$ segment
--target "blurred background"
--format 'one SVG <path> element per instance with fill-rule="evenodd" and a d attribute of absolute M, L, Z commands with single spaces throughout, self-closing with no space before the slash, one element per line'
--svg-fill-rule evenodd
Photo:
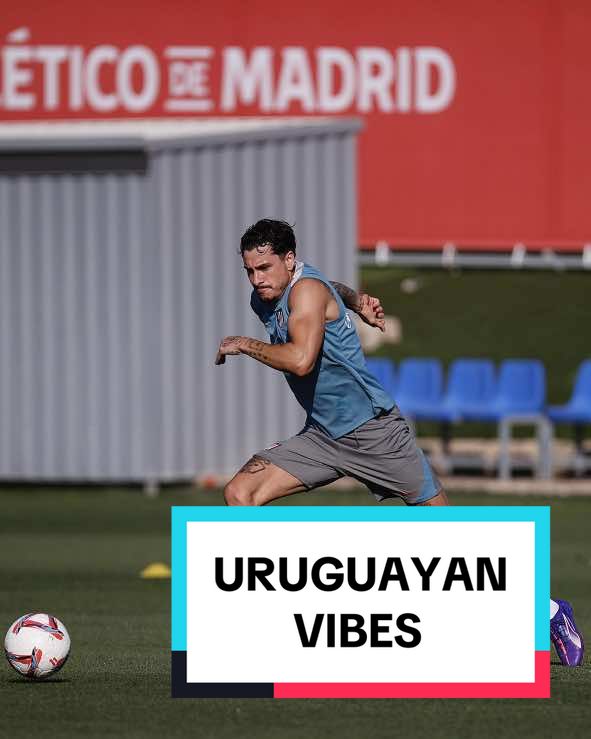
<path fill-rule="evenodd" d="M 362 288 L 382 301 L 388 320 L 385 334 L 358 325 L 371 369 L 398 401 L 456 505 L 552 505 L 552 593 L 572 600 L 582 632 L 591 630 L 589 519 L 591 487 L 591 184 L 590 3 L 586 0 L 525 0 L 502 2 L 370 0 L 361 6 L 332 0 L 288 6 L 268 0 L 201 2 L 23 1 L 2 7 L 0 35 L 0 618 L 7 626 L 25 612 L 48 611 L 65 622 L 73 639 L 73 656 L 56 685 L 30 690 L 6 673 L 0 683 L 4 715 L 14 736 L 37 732 L 39 716 L 61 736 L 186 736 L 184 717 L 205 736 L 361 736 L 390 737 L 393 725 L 412 736 L 526 736 L 568 729 L 585 737 L 589 723 L 589 662 L 582 670 L 553 669 L 553 699 L 542 706 L 490 701 L 474 710 L 464 702 L 341 702 L 274 706 L 235 701 L 195 705 L 169 701 L 169 621 L 170 505 L 222 505 L 222 485 L 255 451 L 299 431 L 304 417 L 280 375 L 243 356 L 215 368 L 217 344 L 225 335 L 265 336 L 249 306 L 249 287 L 238 252 L 240 234 L 262 216 L 294 222 L 300 256 L 334 279 Z M 375 505 L 374 499 L 345 479 L 343 485 L 299 495 L 277 504 Z"/>
<path fill-rule="evenodd" d="M 588 320 L 591 237 L 589 129 L 591 104 L 586 93 L 590 63 L 583 43 L 591 23 L 588 3 L 574 1 L 502 3 L 478 8 L 468 2 L 402 4 L 373 1 L 371 14 L 343 8 L 339 2 L 303 3 L 289 21 L 267 0 L 245 4 L 225 0 L 213 6 L 149 3 L 142 7 L 109 3 L 81 14 L 77 2 L 61 2 L 59 25 L 52 7 L 31 3 L 4 10 L 0 119 L 0 479 L 15 481 L 132 482 L 153 490 L 163 481 L 222 481 L 255 450 L 294 433 L 303 421 L 280 376 L 244 359 L 217 370 L 211 360 L 220 337 L 231 334 L 263 336 L 247 305 L 249 290 L 236 252 L 242 230 L 262 216 L 284 218 L 295 224 L 300 257 L 320 267 L 331 278 L 359 286 L 381 298 L 389 318 L 386 336 L 360 330 L 373 369 L 397 399 L 441 473 L 475 472 L 489 476 L 586 477 L 589 471 L 585 426 L 591 419 L 591 331 Z"/>

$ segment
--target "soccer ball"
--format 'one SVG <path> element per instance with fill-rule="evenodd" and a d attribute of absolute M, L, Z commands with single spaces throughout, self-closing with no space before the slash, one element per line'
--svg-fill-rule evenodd
<path fill-rule="evenodd" d="M 16 620 L 9 629 L 5 638 L 5 651 L 8 661 L 13 668 L 23 676 L 33 679 L 44 679 L 55 673 L 62 668 L 68 658 L 71 644 L 69 635 L 63 623 L 51 615 L 42 613 L 29 613 Z"/>

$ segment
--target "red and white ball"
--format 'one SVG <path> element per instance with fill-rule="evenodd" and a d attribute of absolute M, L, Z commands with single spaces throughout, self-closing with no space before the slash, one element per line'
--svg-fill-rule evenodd
<path fill-rule="evenodd" d="M 13 668 L 23 676 L 33 679 L 44 679 L 55 673 L 63 667 L 69 655 L 71 642 L 69 635 L 63 623 L 53 616 L 43 613 L 29 613 L 16 620 L 9 629 L 5 638 L 5 651 L 8 661 Z"/>

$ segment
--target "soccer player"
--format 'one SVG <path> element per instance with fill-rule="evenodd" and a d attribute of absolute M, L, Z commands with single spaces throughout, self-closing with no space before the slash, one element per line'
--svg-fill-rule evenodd
<path fill-rule="evenodd" d="M 241 336 L 225 337 L 220 345 L 216 363 L 221 364 L 228 355 L 245 354 L 272 368 L 283 372 L 292 391 L 307 413 L 305 428 L 294 437 L 258 452 L 246 463 L 225 488 L 225 500 L 230 505 L 263 505 L 275 499 L 324 485 L 347 475 L 364 483 L 377 498 L 400 497 L 408 504 L 441 505 L 447 502 L 443 490 L 394 402 L 367 369 L 357 333 L 346 308 L 356 312 L 369 324 L 384 330 L 384 314 L 379 302 L 337 283 L 332 283 L 315 268 L 296 260 L 296 241 L 291 225 L 281 221 L 264 219 L 251 226 L 242 236 L 240 248 L 244 267 L 253 288 L 251 306 L 266 328 L 272 343 Z"/>
<path fill-rule="evenodd" d="M 271 343 L 247 337 L 231 336 L 224 338 L 219 347 L 215 364 L 223 364 L 227 355 L 245 354 L 272 368 L 283 372 L 294 395 L 307 413 L 306 425 L 297 435 L 258 452 L 243 466 L 225 487 L 224 494 L 227 505 L 263 505 L 275 499 L 321 486 L 347 475 L 365 484 L 379 501 L 389 498 L 400 498 L 408 505 L 448 505 L 447 497 L 396 404 L 367 369 L 358 336 L 346 309 L 352 309 L 368 324 L 384 330 L 384 313 L 378 299 L 358 294 L 349 287 L 330 281 L 315 268 L 296 259 L 296 240 L 292 227 L 284 221 L 262 219 L 242 235 L 240 247 L 244 268 L 252 286 L 251 307 L 266 327 Z M 583 656 L 582 638 L 575 626 L 570 605 L 564 601 L 551 601 L 551 638 L 564 665 L 580 664 Z"/>

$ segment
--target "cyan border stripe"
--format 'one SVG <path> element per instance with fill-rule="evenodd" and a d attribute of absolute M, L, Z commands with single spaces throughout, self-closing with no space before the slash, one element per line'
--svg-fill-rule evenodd
<path fill-rule="evenodd" d="M 549 512 L 549 507 L 541 506 L 436 506 L 431 507 L 363 506 L 282 506 L 263 507 L 247 506 L 242 507 L 208 506 L 172 506 L 173 520 L 186 522 L 191 521 L 389 521 L 530 521 L 536 522 L 545 520 L 543 511 Z"/>
<path fill-rule="evenodd" d="M 549 622 L 550 580 L 550 506 L 535 507 L 536 513 L 535 526 L 535 651 L 550 651 L 550 626 Z"/>
<path fill-rule="evenodd" d="M 171 508 L 172 518 L 172 649 L 176 651 L 186 650 L 186 542 L 187 523 L 191 521 L 265 522 L 324 521 L 361 521 L 483 522 L 535 522 L 535 651 L 548 651 L 550 647 L 549 630 L 550 566 L 550 506 L 476 506 L 422 507 L 307 506 L 237 507 L 211 506 L 176 506 Z"/>
<path fill-rule="evenodd" d="M 202 509 L 198 507 L 180 507 L 176 506 L 171 508 L 171 524 L 172 532 L 171 551 L 172 571 L 171 596 L 171 617 L 172 621 L 171 636 L 171 647 L 173 651 L 185 651 L 187 637 L 186 616 L 187 606 L 186 569 L 187 547 L 187 523 L 191 520 L 201 520 L 196 513 Z"/>

